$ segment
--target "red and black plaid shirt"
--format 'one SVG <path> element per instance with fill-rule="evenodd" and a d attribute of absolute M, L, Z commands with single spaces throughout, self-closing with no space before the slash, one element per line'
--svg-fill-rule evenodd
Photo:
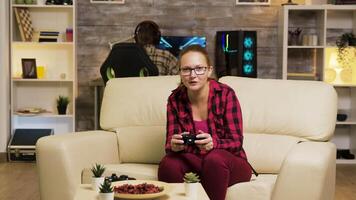
<path fill-rule="evenodd" d="M 218 82 L 214 80 L 210 80 L 209 88 L 208 107 L 208 118 L 207 120 L 209 131 L 213 139 L 214 149 L 224 149 L 239 157 L 243 158 L 247 160 L 245 152 L 242 147 L 243 141 L 243 136 L 242 115 L 240 105 L 233 89 L 226 85 Z M 165 149 L 167 153 L 171 151 L 171 144 L 170 142 L 173 134 L 180 134 L 184 132 L 198 133 L 194 125 L 192 114 L 191 105 L 187 94 L 187 90 L 185 86 L 180 86 L 172 92 L 168 99 L 167 110 L 167 127 L 166 125 L 167 132 Z M 192 153 L 199 153 L 199 149 L 195 146 L 187 146 L 184 151 Z"/>

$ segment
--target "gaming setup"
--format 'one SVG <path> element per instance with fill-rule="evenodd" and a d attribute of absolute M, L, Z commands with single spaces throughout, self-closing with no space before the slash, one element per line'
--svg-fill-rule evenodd
<path fill-rule="evenodd" d="M 248 77 L 257 78 L 257 60 L 256 31 L 218 31 L 216 35 L 215 52 L 215 65 L 217 77 L 225 76 L 226 75 Z M 190 45 L 198 44 L 206 48 L 206 37 L 200 36 L 161 36 L 160 43 L 157 48 L 167 50 L 177 57 L 178 57 L 180 50 Z"/>

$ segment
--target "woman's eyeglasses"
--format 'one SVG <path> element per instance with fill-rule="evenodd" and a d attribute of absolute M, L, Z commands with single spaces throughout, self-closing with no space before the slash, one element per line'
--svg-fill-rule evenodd
<path fill-rule="evenodd" d="M 188 76 L 191 75 L 192 71 L 194 71 L 196 75 L 201 75 L 205 74 L 207 67 L 198 66 L 193 68 L 185 67 L 180 69 L 180 74 L 184 76 Z"/>

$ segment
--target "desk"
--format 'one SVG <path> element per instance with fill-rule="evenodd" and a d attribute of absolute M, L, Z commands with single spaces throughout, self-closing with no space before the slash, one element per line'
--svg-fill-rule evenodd
<path fill-rule="evenodd" d="M 172 186 L 171 187 L 171 189 L 169 193 L 159 198 L 156 199 L 159 200 L 189 200 L 189 199 L 185 194 L 184 183 L 173 183 L 168 185 Z M 95 200 L 99 199 L 98 197 L 98 193 L 97 193 L 91 189 L 91 185 L 89 184 L 81 184 L 77 189 L 76 194 L 74 200 Z M 198 194 L 198 198 L 195 200 L 209 200 L 209 199 L 202 186 L 199 183 Z"/>
<path fill-rule="evenodd" d="M 100 110 L 102 99 L 104 88 L 105 86 L 103 81 L 102 78 L 97 78 L 99 79 L 92 80 L 89 84 L 90 87 L 93 87 L 94 91 L 94 130 L 96 130 L 100 129 Z"/>

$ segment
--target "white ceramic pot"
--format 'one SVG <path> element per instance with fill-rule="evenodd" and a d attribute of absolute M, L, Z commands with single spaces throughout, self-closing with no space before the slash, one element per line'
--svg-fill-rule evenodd
<path fill-rule="evenodd" d="M 197 199 L 198 187 L 200 183 L 185 183 L 185 194 L 188 198 L 189 196 L 189 199 L 193 199 L 191 200 Z"/>
<path fill-rule="evenodd" d="M 104 183 L 105 177 L 92 177 L 92 183 L 91 181 L 92 188 L 94 191 L 99 192 L 99 189 L 100 185 Z"/>
<path fill-rule="evenodd" d="M 99 199 L 102 200 L 113 200 L 114 198 L 114 192 L 110 193 L 99 193 Z"/>

